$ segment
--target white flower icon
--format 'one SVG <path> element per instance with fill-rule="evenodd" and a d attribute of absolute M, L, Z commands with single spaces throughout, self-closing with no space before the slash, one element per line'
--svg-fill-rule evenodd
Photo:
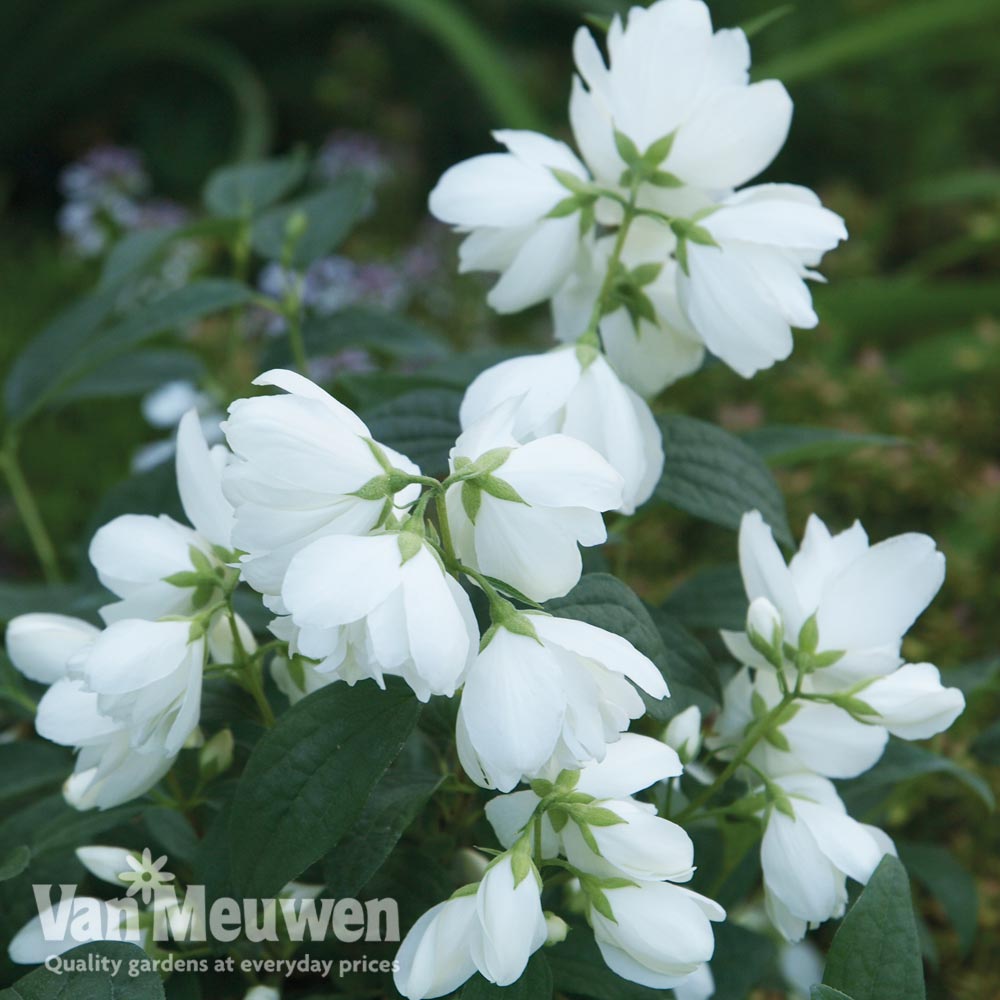
<path fill-rule="evenodd" d="M 127 896 L 131 897 L 140 894 L 144 904 L 149 904 L 156 890 L 174 880 L 175 875 L 162 869 L 168 860 L 166 855 L 161 856 L 154 861 L 150 849 L 146 847 L 140 857 L 130 853 L 126 860 L 131 870 L 120 873 L 119 878 L 128 885 Z"/>

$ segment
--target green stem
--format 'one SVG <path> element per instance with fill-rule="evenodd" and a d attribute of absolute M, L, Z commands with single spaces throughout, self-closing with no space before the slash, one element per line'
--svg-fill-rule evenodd
<path fill-rule="evenodd" d="M 57 554 L 31 489 L 24 475 L 17 452 L 17 441 L 13 434 L 8 434 L 3 449 L 0 453 L 0 465 L 7 481 L 10 492 L 47 582 L 51 584 L 62 583 L 62 577 Z"/>
<path fill-rule="evenodd" d="M 263 664 L 258 662 L 257 657 L 248 655 L 241 639 L 230 597 L 227 606 L 227 614 L 234 645 L 234 653 L 240 669 L 238 676 L 242 685 L 253 698 L 261 714 L 263 724 L 268 728 L 274 727 L 275 719 L 273 711 L 264 691 L 263 678 Z"/>
<path fill-rule="evenodd" d="M 446 494 L 443 490 L 435 498 L 435 506 L 438 523 L 438 528 L 444 550 L 447 565 L 452 566 L 458 562 L 449 520 L 446 501 Z"/>
<path fill-rule="evenodd" d="M 302 375 L 308 376 L 308 361 L 302 328 L 300 307 L 296 304 L 286 312 L 286 318 L 288 325 L 288 338 L 295 366 Z"/>
<path fill-rule="evenodd" d="M 723 787 L 746 760 L 757 745 L 770 731 L 776 721 L 796 696 L 795 691 L 784 695 L 777 705 L 753 724 L 750 728 L 743 742 L 732 759 L 711 785 L 685 807 L 672 821 L 680 824 L 689 819 L 705 805 Z"/>

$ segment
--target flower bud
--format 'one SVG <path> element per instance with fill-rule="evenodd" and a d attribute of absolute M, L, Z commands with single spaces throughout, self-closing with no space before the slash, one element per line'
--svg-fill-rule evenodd
<path fill-rule="evenodd" d="M 232 732 L 227 728 L 215 734 L 202 748 L 199 755 L 199 767 L 202 777 L 206 779 L 211 779 L 225 772 L 231 765 L 233 760 L 234 740 Z"/>
<path fill-rule="evenodd" d="M 782 648 L 784 637 L 784 627 L 780 614 L 773 604 L 765 597 L 758 597 L 750 605 L 747 616 L 746 629 L 748 638 L 754 649 L 768 660 L 771 664 L 780 669 L 783 663 Z"/>
<path fill-rule="evenodd" d="M 701 711 L 696 705 L 692 705 L 672 718 L 667 726 L 663 736 L 663 742 L 676 751 L 682 762 L 686 764 L 697 756 L 701 746 Z"/>
<path fill-rule="evenodd" d="M 565 940 L 569 932 L 569 925 L 561 918 L 555 914 L 549 911 L 545 911 L 544 915 L 547 935 L 545 944 L 548 946 L 553 946 L 560 943 Z"/>

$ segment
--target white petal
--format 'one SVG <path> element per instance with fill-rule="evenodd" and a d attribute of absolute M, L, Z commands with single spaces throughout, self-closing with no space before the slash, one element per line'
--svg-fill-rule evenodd
<path fill-rule="evenodd" d="M 44 684 L 52 684 L 65 677 L 68 661 L 92 642 L 100 632 L 97 628 L 79 619 L 57 614 L 33 613 L 15 617 L 8 623 L 5 635 L 6 649 L 12 663 L 26 678 Z"/>
<path fill-rule="evenodd" d="M 795 587 L 787 566 L 774 540 L 772 531 L 758 511 L 754 510 L 743 515 L 739 533 L 739 545 L 740 567 L 748 599 L 752 601 L 759 597 L 766 597 L 778 610 L 785 624 L 786 638 L 790 641 L 796 640 L 804 618 Z"/>
<path fill-rule="evenodd" d="M 542 219 L 487 296 L 489 305 L 500 313 L 516 312 L 543 301 L 554 295 L 573 267 L 579 246 L 579 220 L 574 214 L 566 217 Z"/>
<path fill-rule="evenodd" d="M 955 688 L 944 688 L 937 668 L 929 663 L 907 664 L 863 689 L 858 696 L 880 714 L 879 722 L 895 735 L 904 739 L 926 739 L 948 728 L 965 708 L 965 700 L 961 691 Z"/>
<path fill-rule="evenodd" d="M 635 793 L 662 779 L 681 775 L 683 767 L 675 750 L 655 739 L 631 733 L 624 733 L 619 741 L 610 745 L 603 760 L 588 764 L 581 773 L 576 790 L 600 798 L 621 798 Z"/>
<path fill-rule="evenodd" d="M 183 416 L 178 427 L 176 465 L 178 488 L 184 511 L 190 522 L 209 542 L 230 549 L 234 520 L 232 507 L 222 493 L 221 476 L 226 454 L 223 449 L 210 450 L 205 440 L 197 410 L 191 409 Z"/>

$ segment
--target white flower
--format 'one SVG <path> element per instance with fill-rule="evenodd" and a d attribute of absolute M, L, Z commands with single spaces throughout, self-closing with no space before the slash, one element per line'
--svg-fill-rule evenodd
<path fill-rule="evenodd" d="M 472 956 L 472 941 L 479 933 L 476 896 L 464 895 L 455 897 L 438 904 L 423 914 L 406 935 L 396 956 L 395 986 L 407 1000 L 423 1000 L 444 996 L 453 992 L 477 971 Z"/>
<path fill-rule="evenodd" d="M 715 982 L 709 965 L 704 964 L 674 988 L 674 1000 L 710 1000 L 715 992 Z"/>
<path fill-rule="evenodd" d="M 583 181 L 587 179 L 586 169 L 566 145 L 531 131 L 496 131 L 494 135 L 510 152 L 481 155 L 451 167 L 441 178 L 430 196 L 430 210 L 437 218 L 469 233 L 459 250 L 462 271 L 479 270 L 502 272 L 501 277 L 489 294 L 488 301 L 498 312 L 514 312 L 551 297 L 574 266 L 580 239 L 579 213 L 550 217 L 551 211 L 572 193 L 555 178 L 553 167 Z"/>
<path fill-rule="evenodd" d="M 130 942 L 141 945 L 143 933 L 114 901 L 106 901 L 92 897 L 74 896 L 71 901 L 67 900 L 46 909 L 30 920 L 15 934 L 8 947 L 8 956 L 13 963 L 25 965 L 41 965 L 51 957 L 60 955 L 80 945 L 101 941 Z"/>
<path fill-rule="evenodd" d="M 258 985 L 251 988 L 245 995 L 244 1000 L 280 1000 L 281 994 L 279 990 L 273 987 L 261 985 Z"/>
<path fill-rule="evenodd" d="M 592 804 L 617 816 L 620 822 L 609 825 L 592 824 L 585 826 L 598 850 L 596 854 L 587 842 L 580 826 L 574 821 L 569 821 L 560 833 L 566 858 L 578 869 L 600 876 L 612 877 L 621 876 L 642 881 L 689 881 L 694 871 L 694 848 L 690 838 L 682 827 L 658 816 L 645 804 L 630 800 L 600 799 Z"/>
<path fill-rule="evenodd" d="M 581 27 L 574 41 L 574 54 L 580 78 L 575 79 L 569 114 L 577 143 L 594 176 L 607 184 L 616 184 L 626 165 L 616 150 L 614 131 L 625 134 L 643 154 L 654 144 L 674 136 L 660 169 L 688 185 L 716 191 L 741 185 L 767 167 L 785 142 L 793 106 L 783 86 L 774 80 L 748 84 L 749 50 L 744 33 L 737 29 L 713 32 L 708 7 L 699 0 L 661 0 L 648 8 L 632 7 L 625 22 L 615 16 L 607 35 L 608 66 L 589 32 Z"/>
<path fill-rule="evenodd" d="M 878 679 L 859 691 L 858 698 L 876 711 L 878 722 L 894 735 L 907 740 L 926 739 L 948 728 L 965 708 L 965 697 L 959 689 L 942 687 L 939 670 L 929 663 L 905 664 L 890 675 Z"/>
<path fill-rule="evenodd" d="M 194 529 L 178 523 L 168 516 L 123 515 L 96 531 L 88 553 L 102 583 L 122 599 L 101 609 L 102 617 L 109 623 L 128 618 L 155 619 L 171 615 L 192 615 L 197 586 L 167 582 L 178 574 L 192 574 L 197 568 L 191 554 L 209 571 L 222 570 L 223 563 L 217 550 L 230 550 L 233 521 L 232 508 L 221 492 L 221 476 L 229 453 L 220 445 L 209 450 L 195 411 L 191 410 L 181 419 L 178 431 L 176 466 L 178 486 L 184 510 Z"/>
<path fill-rule="evenodd" d="M 510 400 L 462 433 L 451 452 L 451 470 L 467 478 L 450 486 L 445 498 L 456 549 L 462 563 L 512 586 L 536 602 L 567 594 L 578 581 L 583 568 L 578 544 L 590 546 L 602 543 L 607 537 L 601 512 L 622 506 L 623 478 L 592 447 L 564 434 L 554 434 L 520 445 L 513 434 L 518 400 Z"/>
<path fill-rule="evenodd" d="M 599 320 L 599 329 L 602 346 L 611 365 L 622 380 L 643 397 L 651 398 L 682 377 L 692 373 L 701 366 L 705 352 L 703 343 L 691 327 L 680 307 L 677 290 L 678 265 L 671 257 L 678 241 L 671 230 L 660 222 L 640 217 L 632 223 L 622 249 L 621 261 L 629 271 L 642 268 L 654 277 L 640 288 L 652 310 L 652 316 L 630 311 L 624 303 L 617 304 Z M 608 235 L 584 245 L 574 271 L 552 299 L 552 316 L 557 339 L 574 344 L 589 327 L 595 304 L 609 267 L 615 235 Z"/>
<path fill-rule="evenodd" d="M 314 672 L 353 682 L 367 676 L 384 686 L 383 674 L 401 675 L 424 702 L 432 695 L 453 695 L 478 648 L 479 632 L 469 599 L 459 584 L 444 570 L 433 550 L 415 533 L 405 530 L 370 536 L 330 536 L 313 542 L 292 559 L 282 589 L 282 599 L 295 626 L 291 651 L 320 661 Z"/>
<path fill-rule="evenodd" d="M 564 434 L 589 445 L 618 471 L 625 483 L 621 511 L 629 515 L 651 495 L 663 469 L 662 437 L 647 405 L 636 393 L 621 383 L 603 355 L 594 347 L 574 345 L 539 355 L 510 359 L 484 371 L 471 383 L 464 396 L 460 411 L 461 426 L 466 429 L 484 418 L 502 404 L 516 398 L 512 434 L 522 444 L 553 434 Z"/>
<path fill-rule="evenodd" d="M 799 186 L 770 184 L 748 188 L 729 197 L 696 224 L 705 236 L 683 240 L 685 266 L 678 274 L 679 299 L 691 325 L 712 352 L 745 378 L 788 357 L 794 344 L 790 328 L 814 328 L 818 321 L 805 280 L 819 278 L 814 270 L 824 254 L 848 237 L 842 218 L 822 206 L 814 192 Z"/>
<path fill-rule="evenodd" d="M 505 854 L 490 865 L 473 894 L 465 892 L 433 907 L 419 919 L 404 939 L 396 956 L 395 985 L 401 994 L 411 1000 L 440 997 L 452 992 L 478 970 L 485 979 L 500 986 L 510 985 L 520 978 L 532 954 L 545 943 L 547 934 L 546 922 L 541 907 L 538 874 L 529 861 L 520 879 L 515 878 L 511 854 Z"/>
<path fill-rule="evenodd" d="M 529 862 L 519 881 L 515 876 L 512 855 L 507 853 L 488 868 L 479 885 L 476 895 L 476 911 L 481 931 L 472 941 L 472 956 L 478 969 L 487 980 L 499 986 L 508 986 L 520 978 L 532 954 L 546 942 L 547 930 L 540 899 L 540 885 L 536 870 Z"/>
<path fill-rule="evenodd" d="M 795 774 L 776 779 L 776 783 L 789 798 L 794 818 L 775 806 L 769 810 L 761 848 L 766 908 L 773 923 L 786 938 L 793 941 L 801 939 L 809 925 L 816 925 L 843 913 L 847 902 L 846 877 L 865 884 L 884 855 L 895 852 L 891 842 L 881 830 L 857 822 L 848 815 L 832 784 L 824 778 L 809 774 Z"/>
<path fill-rule="evenodd" d="M 656 667 L 623 638 L 586 623 L 528 612 L 517 616 L 512 628 L 499 627 L 468 671 L 457 723 L 458 750 L 465 771 L 480 785 L 509 792 L 523 777 L 536 775 L 547 767 L 576 769 L 586 761 L 603 758 L 608 744 L 616 742 L 631 720 L 644 714 L 644 703 L 631 681 L 655 698 L 667 696 L 666 684 Z"/>
<path fill-rule="evenodd" d="M 420 472 L 410 460 L 373 441 L 365 424 L 355 414 L 309 380 L 292 372 L 275 369 L 258 377 L 253 384 L 278 386 L 287 394 L 238 400 L 232 404 L 224 428 L 229 444 L 238 460 L 226 468 L 222 485 L 236 512 L 233 546 L 247 553 L 242 562 L 243 577 L 258 591 L 271 597 L 267 604 L 281 614 L 283 610 L 276 596 L 291 558 L 312 541 L 328 535 L 368 533 L 398 504 L 415 500 L 420 487 L 394 484 L 391 469 L 414 475 Z"/>
<path fill-rule="evenodd" d="M 132 862 L 138 855 L 123 848 L 95 845 L 79 847 L 75 852 L 77 859 L 92 875 L 120 889 L 125 885 L 127 880 L 122 878 L 123 874 L 132 872 Z"/>
<path fill-rule="evenodd" d="M 681 760 L 686 763 L 694 759 L 700 751 L 702 739 L 701 731 L 702 725 L 702 719 L 701 712 L 697 705 L 692 705 L 671 719 L 666 728 L 663 739 L 666 744 L 676 750 Z"/>
<path fill-rule="evenodd" d="M 27 615 L 13 620 L 8 627 L 8 650 L 16 667 L 28 677 L 51 685 L 40 701 L 35 723 L 39 735 L 54 742 L 79 749 L 74 773 L 64 787 L 64 797 L 77 809 L 110 808 L 136 797 L 158 782 L 172 764 L 173 758 L 154 745 L 138 753 L 132 747 L 128 724 L 110 718 L 99 710 L 97 694 L 86 689 L 74 666 L 85 659 L 101 634 L 95 627 L 83 621 L 55 615 Z"/>
<path fill-rule="evenodd" d="M 810 517 L 800 549 L 787 567 L 769 528 L 757 511 L 744 514 L 739 535 L 740 564 L 748 599 L 766 597 L 781 616 L 785 641 L 797 646 L 802 626 L 815 614 L 819 653 L 840 651 L 837 661 L 810 674 L 820 691 L 835 691 L 894 671 L 902 662 L 899 653 L 902 637 L 938 591 L 944 579 L 945 559 L 928 535 L 903 534 L 871 546 L 860 522 L 834 536 L 816 515 Z M 750 647 L 744 633 L 723 632 L 723 638 L 738 661 L 767 669 L 768 663 Z"/>
<path fill-rule="evenodd" d="M 139 752 L 177 755 L 199 721 L 203 669 L 206 655 L 205 637 L 191 638 L 192 624 L 186 621 L 151 622 L 131 619 L 114 623 L 96 637 L 92 645 L 75 657 L 69 668 L 70 677 L 80 682 L 85 690 L 97 696 L 97 708 L 102 715 L 129 729 L 131 746 Z M 58 711 L 62 697 L 75 699 L 75 693 L 63 695 L 61 685 L 73 682 L 59 682 L 48 691 L 39 706 L 39 724 L 48 699 L 48 712 Z M 57 742 L 64 742 L 56 733 L 42 733 Z"/>
<path fill-rule="evenodd" d="M 714 937 L 710 922 L 724 919 L 726 913 L 717 903 L 680 886 L 665 882 L 643 882 L 637 885 L 603 890 L 614 919 L 591 907 L 589 918 L 601 954 L 609 968 L 623 978 L 656 989 L 678 986 L 711 958 L 714 950 Z"/>

